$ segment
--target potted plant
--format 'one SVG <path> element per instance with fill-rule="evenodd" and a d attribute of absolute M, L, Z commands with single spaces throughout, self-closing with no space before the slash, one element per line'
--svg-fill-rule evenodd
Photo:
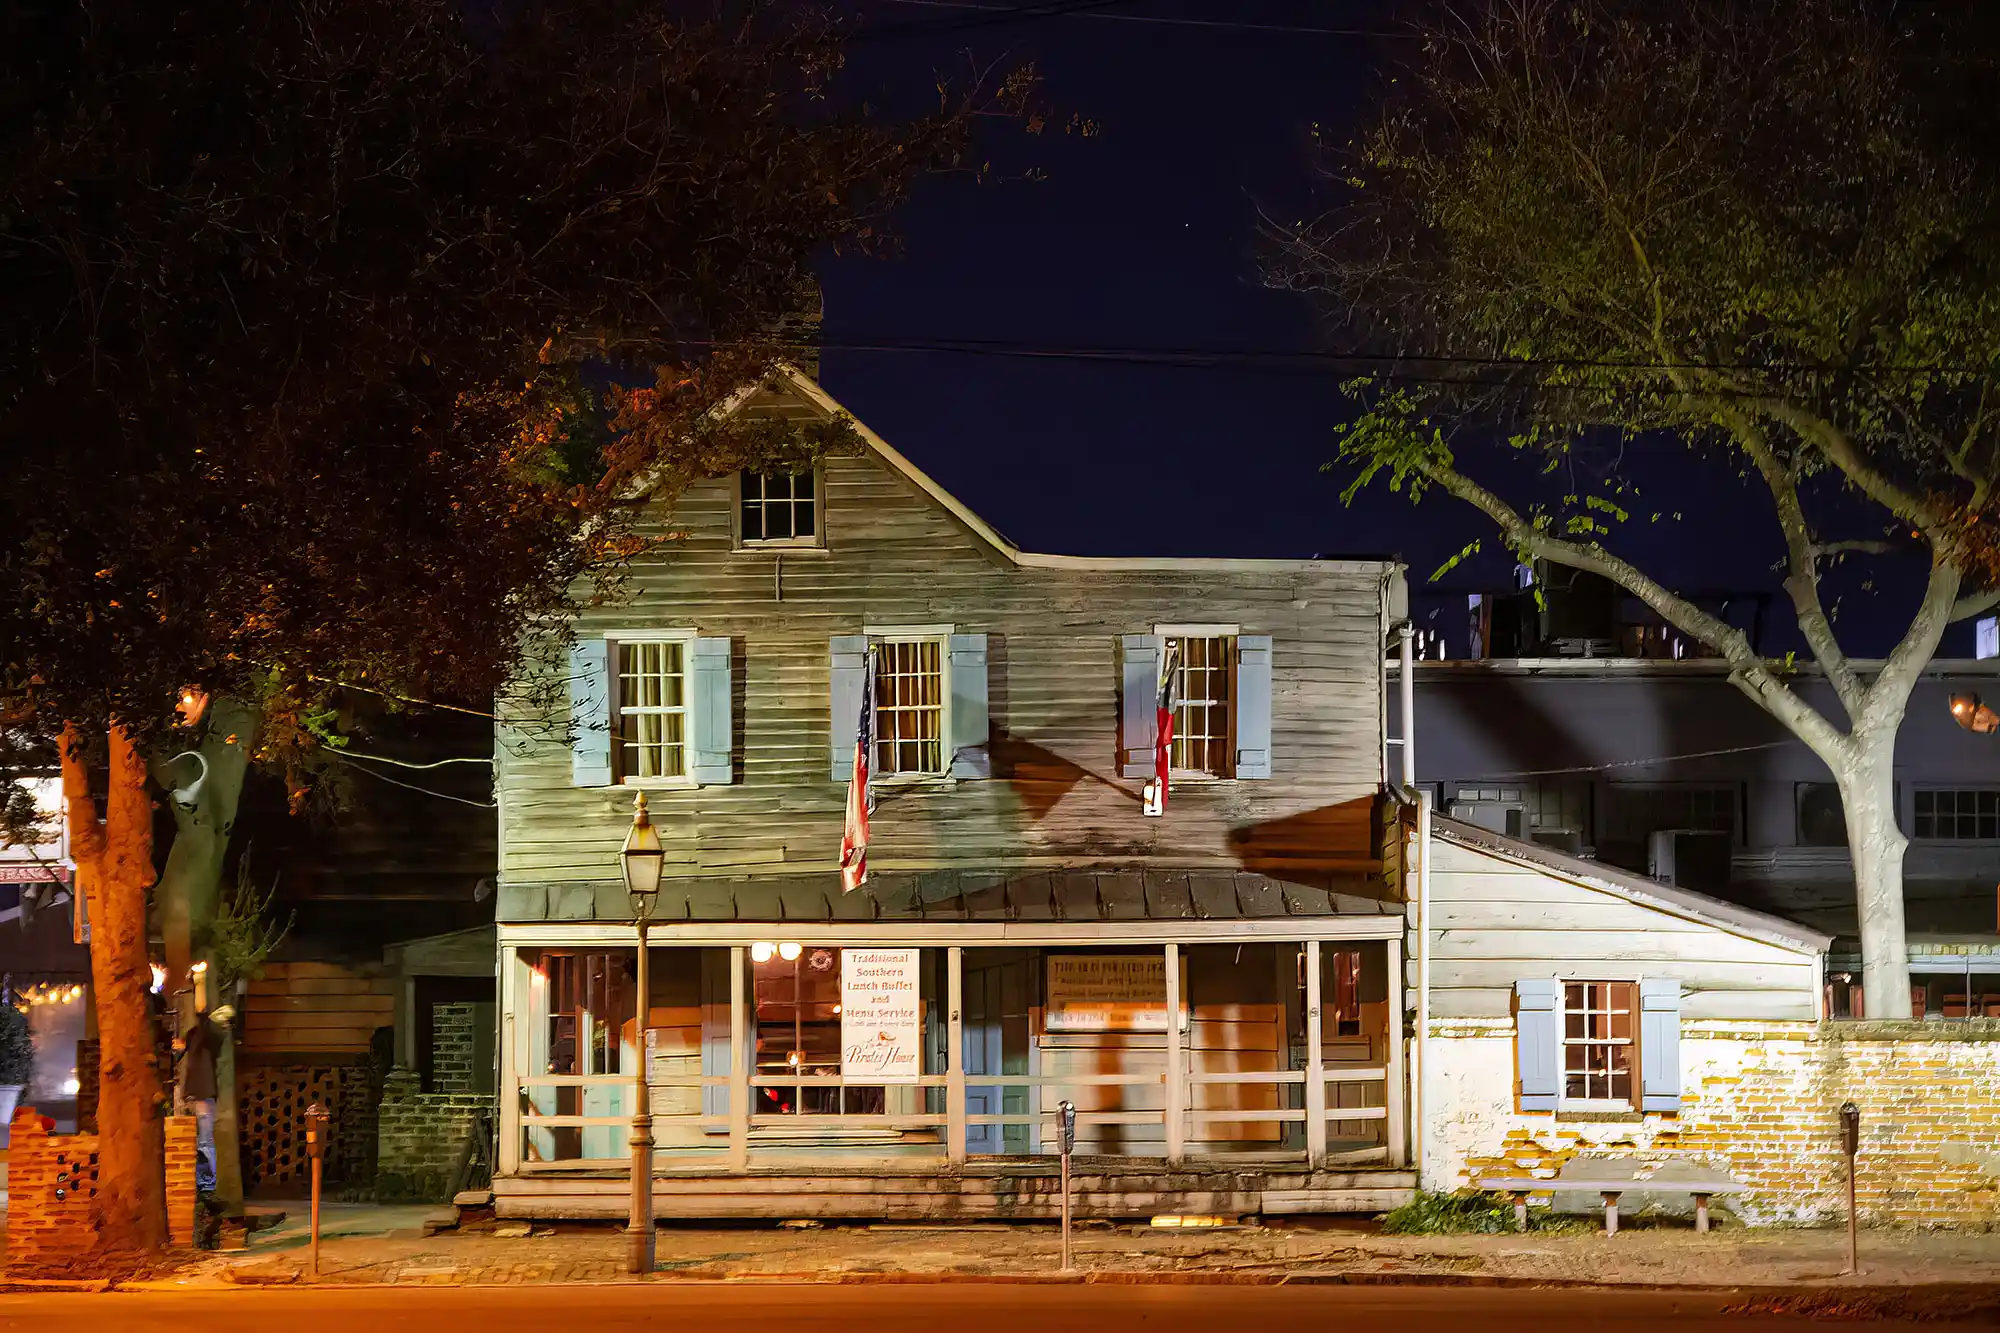
<path fill-rule="evenodd" d="M 21 1093 L 32 1076 L 34 1057 L 29 1025 L 26 1015 L 11 1002 L 0 1002 L 0 1146 L 6 1142 L 6 1127 L 10 1124 Z"/>

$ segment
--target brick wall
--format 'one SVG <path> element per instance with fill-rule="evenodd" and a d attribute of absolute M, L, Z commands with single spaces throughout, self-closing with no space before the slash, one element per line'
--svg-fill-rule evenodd
<path fill-rule="evenodd" d="M 432 1019 L 432 1092 L 422 1092 L 420 1076 L 413 1070 L 399 1070 L 387 1076 L 378 1110 L 376 1196 L 386 1200 L 445 1201 L 463 1150 L 465 1139 L 478 1111 L 494 1112 L 494 1097 L 475 1091 L 475 1006 L 468 1003 L 437 1004 Z"/>
<path fill-rule="evenodd" d="M 1731 1205 L 1744 1221 L 1755 1223 L 1828 1223 L 1844 1216 L 1844 1170 L 1837 1108 L 1852 1099 L 1862 1111 L 1862 1149 L 1857 1160 L 1857 1200 L 1863 1219 L 1873 1224 L 2000 1228 L 2000 1020 L 1888 1023 L 1687 1022 L 1682 1031 L 1683 1108 L 1679 1114 L 1593 1122 L 1516 1111 L 1512 1020 L 1440 1020 L 1432 1024 L 1426 1076 L 1427 1187 L 1450 1189 L 1505 1175 L 1553 1176 L 1573 1156 L 1619 1156 L 1654 1162 L 1681 1159 L 1723 1169 L 1750 1188 Z"/>
<path fill-rule="evenodd" d="M 97 1191 L 97 1136 L 48 1134 L 34 1108 L 22 1107 L 12 1123 L 8 1165 L 7 1272 L 19 1276 L 64 1271 L 88 1259 L 97 1235 L 91 1221 L 91 1207 Z M 166 1180 L 170 1238 L 177 1247 L 193 1245 L 196 1201 L 194 1182 L 195 1125 L 192 1117 L 171 1117 L 166 1124 Z"/>

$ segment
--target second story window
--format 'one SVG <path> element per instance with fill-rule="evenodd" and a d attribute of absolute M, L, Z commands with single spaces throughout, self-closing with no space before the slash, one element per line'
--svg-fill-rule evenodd
<path fill-rule="evenodd" d="M 1235 636 L 1167 636 L 1164 643 L 1169 667 L 1177 672 L 1174 724 L 1169 763 L 1173 772 L 1227 778 L 1233 773 L 1232 690 Z"/>
<path fill-rule="evenodd" d="M 877 644 L 873 685 L 876 771 L 881 776 L 913 775 L 936 776 L 946 773 L 948 758 L 944 741 L 946 690 L 944 640 L 936 636 L 904 640 L 890 639 Z"/>
<path fill-rule="evenodd" d="M 819 543 L 818 497 L 815 471 L 808 467 L 801 471 L 742 471 L 739 480 L 738 536 L 744 546 L 813 546 Z"/>
<path fill-rule="evenodd" d="M 644 641 L 617 641 L 611 645 L 614 658 L 617 777 L 624 783 L 682 779 L 688 776 L 688 722 L 687 643 L 680 640 Z"/>

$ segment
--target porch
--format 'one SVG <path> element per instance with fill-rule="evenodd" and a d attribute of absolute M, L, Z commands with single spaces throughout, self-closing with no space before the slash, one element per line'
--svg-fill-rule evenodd
<path fill-rule="evenodd" d="M 628 1194 L 629 1133 L 642 1045 L 654 1128 L 656 1209 L 661 1217 L 1031 1218 L 1057 1210 L 1055 1128 L 1060 1102 L 1077 1106 L 1077 1205 L 1080 1216 L 1376 1211 L 1408 1197 L 1401 918 L 1392 906 L 1322 893 L 1325 914 L 1232 919 L 669 922 L 652 930 L 643 1038 L 638 1034 L 634 927 L 616 922 L 540 922 L 501 926 L 503 1089 L 496 1204 L 506 1216 L 622 1216 Z"/>

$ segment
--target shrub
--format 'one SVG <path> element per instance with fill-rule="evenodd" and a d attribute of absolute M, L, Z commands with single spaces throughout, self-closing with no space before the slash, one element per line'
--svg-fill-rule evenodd
<path fill-rule="evenodd" d="M 10 1003 L 0 1003 L 0 1086 L 28 1084 L 32 1075 L 34 1055 L 27 1016 Z"/>
<path fill-rule="evenodd" d="M 1511 1200 L 1504 1196 L 1487 1192 L 1452 1193 L 1420 1191 L 1411 1201 L 1387 1214 L 1382 1225 L 1384 1233 L 1418 1235 L 1436 1234 L 1497 1233 L 1512 1229 L 1514 1222 Z"/>

